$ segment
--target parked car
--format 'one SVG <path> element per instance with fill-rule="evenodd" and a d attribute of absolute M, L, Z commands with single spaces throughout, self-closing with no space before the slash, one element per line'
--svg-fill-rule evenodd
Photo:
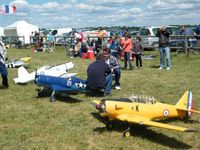
<path fill-rule="evenodd" d="M 138 35 L 139 31 L 131 31 L 130 34 L 132 38 L 134 38 Z"/>
<path fill-rule="evenodd" d="M 171 46 L 174 50 L 174 47 L 176 50 L 176 47 L 184 47 L 185 43 L 185 35 L 189 36 L 188 39 L 188 47 L 192 48 L 196 46 L 197 41 L 195 37 L 193 36 L 194 34 L 194 28 L 185 28 L 184 31 L 181 27 L 181 29 L 177 30 L 175 34 L 174 34 L 175 36 L 171 36 L 170 41 L 170 48 Z M 182 35 L 180 36 L 176 36 L 177 35 Z"/>
<path fill-rule="evenodd" d="M 138 34 L 136 35 L 141 37 L 141 41 L 142 45 L 145 49 L 152 49 L 158 47 L 158 37 L 156 37 L 157 32 L 160 27 L 158 26 L 152 26 L 148 27 L 142 27 L 140 28 Z M 176 31 L 180 28 L 177 26 L 166 26 L 166 28 L 172 35 L 176 33 Z"/>

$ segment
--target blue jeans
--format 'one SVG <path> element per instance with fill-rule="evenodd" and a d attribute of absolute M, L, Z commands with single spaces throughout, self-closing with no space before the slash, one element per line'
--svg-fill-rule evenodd
<path fill-rule="evenodd" d="M 113 72 L 115 76 L 115 86 L 120 86 L 120 82 L 119 82 L 121 75 L 121 73 L 120 68 L 118 68 L 114 69 L 114 72 Z"/>
<path fill-rule="evenodd" d="M 164 62 L 164 58 L 166 54 L 166 63 L 167 67 L 171 67 L 170 56 L 170 48 L 168 47 L 161 47 L 159 48 L 160 52 L 160 67 L 163 67 L 161 68 L 165 67 Z"/>
<path fill-rule="evenodd" d="M 104 86 L 104 93 L 107 94 L 111 93 L 112 85 L 112 74 L 110 74 L 106 76 L 106 78 Z"/>
<path fill-rule="evenodd" d="M 5 63 L 4 65 L 1 61 L 0 64 L 0 71 L 1 75 L 7 76 L 8 72 L 7 74 L 7 69 L 5 65 Z"/>
<path fill-rule="evenodd" d="M 3 80 L 2 81 L 3 86 L 9 87 L 8 86 L 8 81 L 7 76 L 8 74 L 7 69 L 5 65 L 5 63 L 4 65 L 1 61 L 0 64 L 0 72 Z"/>
<path fill-rule="evenodd" d="M 129 67 L 132 68 L 132 64 L 130 59 L 131 53 L 129 52 L 124 52 L 124 68 L 127 68 L 127 63 L 129 63 Z"/>

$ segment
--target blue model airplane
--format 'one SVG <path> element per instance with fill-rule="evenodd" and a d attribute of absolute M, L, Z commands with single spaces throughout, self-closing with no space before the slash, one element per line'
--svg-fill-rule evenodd
<path fill-rule="evenodd" d="M 43 87 L 39 93 L 38 94 L 39 98 L 40 97 L 44 94 L 44 89 L 49 89 L 53 91 L 51 95 L 50 100 L 51 102 L 55 102 L 55 96 L 56 92 L 88 92 L 88 90 L 86 88 L 86 81 L 74 76 L 73 75 L 65 78 L 61 77 L 57 77 L 45 75 L 39 75 L 36 73 L 35 77 L 35 81 L 36 85 Z"/>

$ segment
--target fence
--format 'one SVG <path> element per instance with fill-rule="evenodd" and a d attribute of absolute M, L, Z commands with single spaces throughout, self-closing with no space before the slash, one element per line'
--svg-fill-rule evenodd
<path fill-rule="evenodd" d="M 25 36 L 0 36 L 2 37 L 2 41 L 7 45 L 9 44 L 12 48 L 13 47 L 19 48 L 24 47 L 25 43 L 24 45 L 25 41 Z"/>
<path fill-rule="evenodd" d="M 190 52 L 195 53 L 199 53 L 200 55 L 200 35 L 174 35 L 170 36 L 170 47 L 171 49 L 175 49 L 177 50 L 176 53 L 183 52 L 187 55 L 185 56 L 189 56 Z"/>
<path fill-rule="evenodd" d="M 178 54 L 180 52 L 185 52 L 186 55 L 189 55 L 190 52 L 194 52 L 195 51 L 200 53 L 200 35 L 171 35 L 170 38 L 170 48 L 172 49 L 176 49 Z M 23 36 L 2 36 L 3 42 L 6 44 L 12 45 L 16 45 L 18 41 L 21 41 L 23 45 L 25 42 L 25 37 Z M 55 36 L 54 39 L 54 44 L 57 45 L 63 45 L 65 46 L 70 43 L 74 40 L 74 37 L 70 36 L 71 37 L 59 36 Z M 154 45 L 153 45 L 146 47 L 144 44 L 144 48 L 151 48 L 155 49 L 158 48 L 158 41 L 155 41 L 154 39 Z M 102 41 L 105 44 L 107 44 L 110 37 L 104 37 Z M 88 40 L 93 39 L 97 39 L 97 36 L 88 36 L 87 38 Z M 33 42 L 33 38 L 31 35 L 30 37 L 30 47 L 31 45 L 32 44 L 36 44 Z M 146 38 L 155 38 L 155 36 L 149 36 Z M 132 37 L 134 41 L 135 38 L 136 37 Z"/>

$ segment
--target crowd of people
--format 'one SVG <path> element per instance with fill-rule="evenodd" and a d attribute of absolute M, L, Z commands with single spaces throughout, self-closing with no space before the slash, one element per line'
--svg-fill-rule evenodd
<path fill-rule="evenodd" d="M 37 51 L 46 51 L 46 50 L 51 53 L 53 52 L 54 48 L 54 41 L 55 43 L 54 35 L 51 33 L 53 32 L 49 32 L 46 36 L 43 32 L 39 32 L 35 31 L 31 33 L 32 44 L 33 42 L 34 44 L 34 49 Z"/>
<path fill-rule="evenodd" d="M 70 48 L 74 49 L 71 51 L 73 56 L 80 57 L 82 53 L 87 52 L 87 46 L 93 46 L 93 50 L 95 51 L 96 57 L 96 61 L 89 65 L 87 72 L 87 88 L 94 91 L 104 90 L 104 96 L 111 95 L 113 86 L 117 90 L 121 89 L 120 79 L 121 77 L 121 69 L 130 70 L 134 68 L 142 68 L 143 64 L 142 65 L 142 60 L 143 48 L 141 42 L 141 38 L 137 36 L 135 40 L 133 40 L 128 32 L 125 35 L 125 39 L 121 36 L 112 36 L 106 45 L 102 42 L 103 40 L 103 34 L 100 29 L 98 39 L 96 42 L 92 41 L 88 42 L 84 38 L 80 33 L 74 33 L 74 39 L 76 39 L 76 43 Z M 165 69 L 170 70 L 171 68 L 170 54 L 169 41 L 170 32 L 166 28 L 165 26 L 161 26 L 156 35 L 159 39 L 158 44 L 159 44 L 160 60 L 160 65 L 159 69 Z M 3 87 L 8 88 L 9 86 L 7 77 L 8 73 L 5 64 L 6 57 L 7 51 L 0 37 L 0 71 L 2 78 L 2 83 Z M 42 43 L 47 42 L 42 40 L 42 38 L 37 38 L 40 37 L 36 32 L 33 37 L 33 43 Z M 197 35 L 198 45 L 200 42 L 200 24 L 195 31 L 195 35 Z M 53 33 L 49 33 L 46 39 L 48 43 L 54 40 L 52 34 Z M 122 68 L 118 60 L 123 56 L 124 65 Z M 133 54 L 136 60 L 133 66 L 131 59 Z M 182 35 L 185 32 L 184 27 L 180 30 Z M 111 84 L 114 79 L 114 85 Z"/>

